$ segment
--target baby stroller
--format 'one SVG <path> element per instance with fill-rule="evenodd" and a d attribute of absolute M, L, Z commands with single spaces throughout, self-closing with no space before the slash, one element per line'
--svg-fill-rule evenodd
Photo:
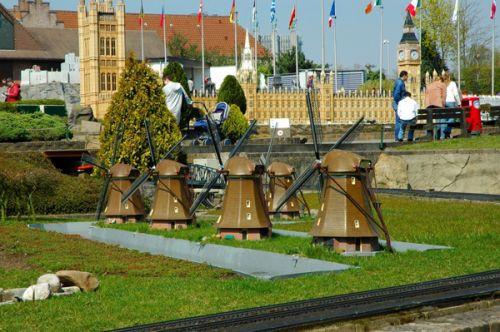
<path fill-rule="evenodd" d="M 204 107 L 207 114 L 210 113 L 211 118 L 215 127 L 214 130 L 216 137 L 221 137 L 222 135 L 221 129 L 224 122 L 228 117 L 230 108 L 228 104 L 224 102 L 217 103 L 213 112 L 209 112 L 204 103 L 198 102 Z M 208 131 L 208 126 L 207 119 L 204 117 L 196 120 L 193 126 L 197 138 L 193 141 L 193 145 L 208 145 L 213 143 Z M 224 145 L 232 144 L 229 139 L 225 139 L 222 143 Z"/>

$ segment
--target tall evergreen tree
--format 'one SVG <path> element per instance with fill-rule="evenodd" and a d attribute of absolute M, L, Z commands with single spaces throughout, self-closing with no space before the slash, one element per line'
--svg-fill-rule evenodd
<path fill-rule="evenodd" d="M 246 98 L 243 90 L 236 77 L 232 75 L 225 76 L 225 78 L 219 90 L 218 97 L 218 102 L 225 102 L 230 105 L 235 104 L 239 107 L 242 113 L 245 114 L 247 106 L 246 102 Z"/>
<path fill-rule="evenodd" d="M 425 85 L 425 75 L 428 71 L 431 76 L 434 70 L 438 73 L 441 74 L 442 71 L 448 71 L 448 68 L 445 62 L 442 58 L 439 52 L 437 47 L 436 42 L 429 40 L 427 36 L 425 29 L 422 33 L 422 47 L 421 54 L 422 52 L 421 75 L 422 79 L 421 84 L 422 89 Z"/>
<path fill-rule="evenodd" d="M 143 123 L 144 119 L 149 119 L 153 136 L 156 144 L 157 157 L 165 154 L 168 149 L 180 139 L 181 134 L 174 117 L 167 109 L 164 95 L 158 74 L 144 63 L 136 60 L 132 54 L 127 57 L 125 69 L 121 75 L 118 91 L 114 94 L 103 123 L 103 130 L 100 136 L 101 147 L 99 153 L 99 158 L 106 166 L 110 167 L 114 140 L 121 123 L 123 128 L 123 136 L 118 151 L 116 161 L 132 165 L 142 171 L 146 169 L 150 162 L 150 152 Z"/>

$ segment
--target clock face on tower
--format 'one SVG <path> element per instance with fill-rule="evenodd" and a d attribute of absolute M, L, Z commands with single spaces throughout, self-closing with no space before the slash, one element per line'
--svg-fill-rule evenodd
<path fill-rule="evenodd" d="M 412 50 L 410 56 L 411 54 L 411 59 L 416 60 L 419 58 L 419 54 L 416 50 Z"/>
<path fill-rule="evenodd" d="M 404 51 L 402 50 L 400 51 L 399 52 L 398 56 L 400 61 L 402 61 L 404 58 Z"/>

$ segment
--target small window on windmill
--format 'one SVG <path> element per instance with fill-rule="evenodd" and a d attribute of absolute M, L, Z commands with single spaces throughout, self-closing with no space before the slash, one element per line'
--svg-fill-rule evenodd
<path fill-rule="evenodd" d="M 290 202 L 291 207 L 294 207 L 294 203 L 292 202 Z"/>
<path fill-rule="evenodd" d="M 174 213 L 178 213 L 179 211 L 178 207 L 174 207 Z"/>
<path fill-rule="evenodd" d="M 321 207 L 321 211 L 324 211 L 324 203 L 322 203 Z"/>
<path fill-rule="evenodd" d="M 321 219 L 322 218 L 318 218 L 317 225 L 318 227 L 320 225 Z"/>
<path fill-rule="evenodd" d="M 357 219 L 354 220 L 354 225 L 357 230 L 360 226 L 359 221 L 358 219 Z"/>
<path fill-rule="evenodd" d="M 249 208 L 251 207 L 251 203 L 250 200 L 246 200 L 246 207 Z"/>
<path fill-rule="evenodd" d="M 354 185 L 356 184 L 356 178 L 355 177 L 351 177 L 351 184 Z"/>
<path fill-rule="evenodd" d="M 177 203 L 178 201 L 177 197 L 174 197 L 173 199 L 174 203 Z"/>
<path fill-rule="evenodd" d="M 249 220 L 253 219 L 252 218 L 251 213 L 247 213 L 246 215 L 246 219 Z"/>
<path fill-rule="evenodd" d="M 128 210 L 129 209 L 129 205 L 127 202 L 125 205 L 125 209 Z"/>

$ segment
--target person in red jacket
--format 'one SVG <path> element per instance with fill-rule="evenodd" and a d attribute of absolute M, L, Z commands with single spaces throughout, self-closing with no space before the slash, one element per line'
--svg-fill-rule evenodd
<path fill-rule="evenodd" d="M 7 81 L 7 89 L 5 102 L 15 102 L 21 99 L 20 93 L 21 93 L 20 85 L 18 84 L 11 80 L 13 79 L 8 78 Z"/>

